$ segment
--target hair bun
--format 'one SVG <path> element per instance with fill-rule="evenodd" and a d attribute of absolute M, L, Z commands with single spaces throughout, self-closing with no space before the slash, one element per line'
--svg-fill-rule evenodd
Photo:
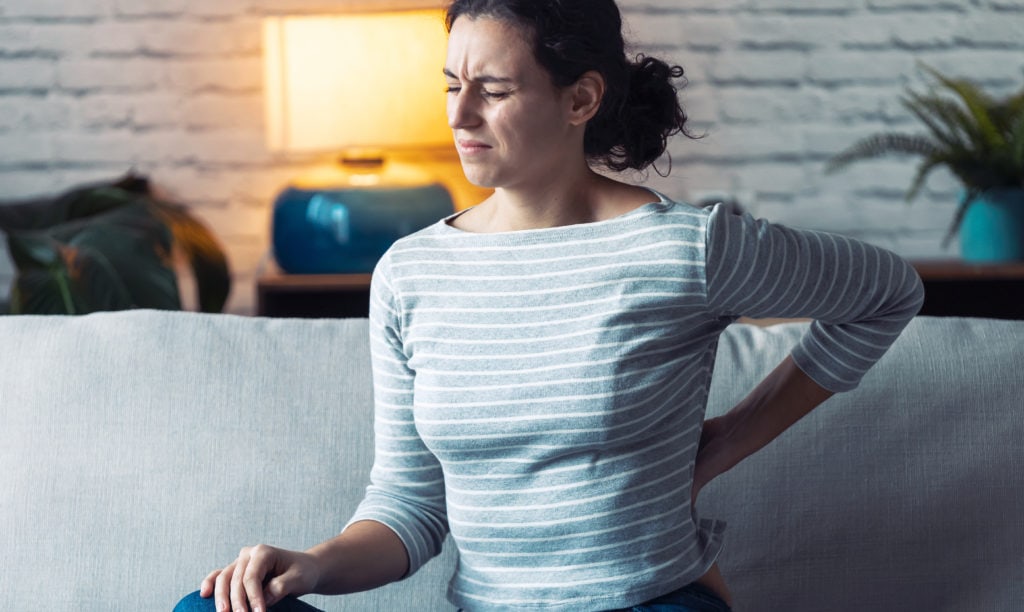
<path fill-rule="evenodd" d="M 677 88 L 673 81 L 683 77 L 684 71 L 679 65 L 671 65 L 652 57 L 639 55 L 628 66 L 628 83 L 624 98 L 618 101 L 609 100 L 608 112 L 599 114 L 588 127 L 588 134 L 593 141 L 591 155 L 612 170 L 643 169 L 658 159 L 665 151 L 670 137 L 679 133 L 689 135 L 685 130 L 686 115 L 678 101 Z M 603 155 L 598 151 L 602 148 L 606 151 Z"/>

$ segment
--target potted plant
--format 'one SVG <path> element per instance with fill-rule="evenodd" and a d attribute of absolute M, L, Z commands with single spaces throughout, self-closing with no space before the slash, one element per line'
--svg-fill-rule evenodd
<path fill-rule="evenodd" d="M 0 229 L 6 233 L 9 252 L 18 272 L 11 288 L 9 310 L 11 314 L 82 314 L 96 311 L 138 308 L 182 309 L 174 261 L 177 256 L 187 261 L 194 276 L 200 311 L 221 312 L 230 289 L 230 276 L 226 256 L 211 232 L 181 205 L 160 199 L 153 193 L 147 178 L 131 173 L 117 181 L 74 188 L 58 196 L 0 204 Z"/>
<path fill-rule="evenodd" d="M 1002 98 L 993 97 L 969 80 L 950 78 L 927 66 L 921 67 L 934 79 L 942 91 L 937 91 L 933 84 L 926 95 L 909 90 L 901 103 L 928 128 L 926 134 L 881 133 L 863 139 L 832 158 L 825 169 L 831 173 L 859 160 L 893 154 L 917 155 L 922 161 L 906 196 L 908 201 L 916 197 L 929 174 L 938 167 L 947 167 L 964 187 L 960 202 L 943 246 L 959 231 L 963 258 L 969 261 L 1024 261 L 1024 90 Z"/>

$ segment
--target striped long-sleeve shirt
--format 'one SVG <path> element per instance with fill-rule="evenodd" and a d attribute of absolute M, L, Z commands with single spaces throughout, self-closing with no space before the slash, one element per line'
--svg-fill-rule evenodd
<path fill-rule="evenodd" d="M 373 278 L 370 319 L 375 393 L 376 457 L 367 494 L 352 520 L 376 520 L 394 529 L 408 549 L 412 573 L 437 553 L 449 529 L 460 558 L 449 588 L 449 600 L 466 610 L 604 610 L 632 605 L 690 583 L 709 569 L 721 549 L 722 523 L 698 518 L 690 503 L 692 476 L 719 334 L 738 317 L 809 317 L 816 320 L 792 354 L 797 365 L 820 385 L 834 391 L 850 390 L 891 344 L 922 303 L 921 283 L 911 267 L 893 254 L 847 238 L 777 226 L 720 207 L 700 209 L 659 196 L 659 200 L 607 221 L 544 229 L 484 234 L 463 232 L 442 221 L 396 243 L 379 263 Z"/>

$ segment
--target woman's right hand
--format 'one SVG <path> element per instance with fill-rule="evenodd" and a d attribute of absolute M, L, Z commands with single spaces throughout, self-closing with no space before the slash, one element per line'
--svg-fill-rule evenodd
<path fill-rule="evenodd" d="M 311 592 L 319 582 L 321 572 L 317 559 L 308 553 L 286 550 L 261 544 L 256 546 L 243 548 L 234 562 L 223 568 L 212 572 L 202 581 L 199 594 L 206 599 L 213 595 L 216 608 L 219 612 L 263 612 L 288 595 L 301 595 Z"/>

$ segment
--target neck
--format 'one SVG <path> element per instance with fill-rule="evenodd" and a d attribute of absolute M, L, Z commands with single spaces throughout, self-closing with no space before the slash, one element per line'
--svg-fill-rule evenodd
<path fill-rule="evenodd" d="M 527 186 L 498 188 L 490 200 L 489 214 L 491 227 L 496 231 L 509 231 L 548 228 L 596 221 L 598 205 L 596 201 L 596 193 L 600 185 L 608 180 L 592 171 L 585 163 L 576 172 L 567 173 L 563 167 L 558 175 L 545 182 L 534 182 Z"/>

